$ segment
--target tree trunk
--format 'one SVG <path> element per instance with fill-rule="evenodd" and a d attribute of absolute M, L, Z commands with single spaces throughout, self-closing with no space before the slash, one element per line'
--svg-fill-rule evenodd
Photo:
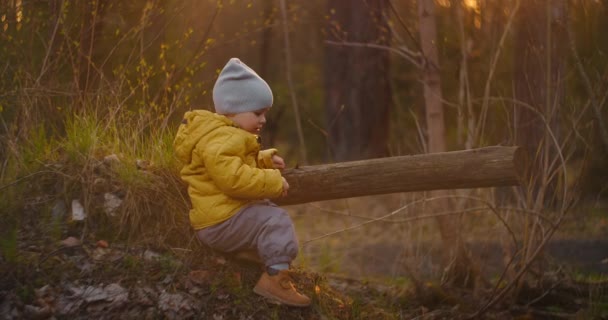
<path fill-rule="evenodd" d="M 496 186 L 519 185 L 526 163 L 525 155 L 519 147 L 489 147 L 480 149 L 419 155 L 382 158 L 303 167 L 285 170 L 283 174 L 290 185 L 288 197 L 276 199 L 277 203 L 284 205 L 379 194 L 402 192 L 462 188 L 472 188 Z"/>
<path fill-rule="evenodd" d="M 357 48 L 331 45 L 326 48 L 326 106 L 329 147 L 334 160 L 342 161 L 388 156 L 389 111 L 392 106 L 391 90 L 389 80 L 389 51 L 371 48 L 355 47 Z M 329 0 L 329 7 L 327 33 L 328 40 L 361 43 L 375 43 L 381 45 L 390 45 L 391 35 L 384 14 L 388 8 L 388 0 L 369 0 L 358 2 L 356 6 L 349 0 Z"/>
<path fill-rule="evenodd" d="M 440 72 L 438 56 L 434 0 L 418 0 L 418 7 L 420 42 L 424 57 L 423 73 L 424 95 L 426 107 L 426 116 L 428 147 L 427 152 L 431 153 L 442 152 L 446 151 L 444 116 L 442 102 L 442 94 Z M 446 271 L 444 278 L 448 284 L 462 286 L 472 286 L 475 277 L 472 266 L 459 233 L 460 229 L 460 216 L 447 216 L 437 218 L 438 225 L 443 243 L 443 263 Z M 436 200 L 429 204 L 430 210 L 435 211 L 441 211 L 448 207 L 448 200 Z M 432 197 L 440 197 L 445 195 L 445 191 L 436 191 L 431 194 Z"/>

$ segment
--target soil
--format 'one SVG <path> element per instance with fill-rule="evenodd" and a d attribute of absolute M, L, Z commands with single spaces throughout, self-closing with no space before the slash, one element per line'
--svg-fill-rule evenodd
<path fill-rule="evenodd" d="M 92 235 L 87 239 L 68 238 L 58 243 L 47 243 L 31 237 L 21 237 L 18 246 L 20 252 L 17 258 L 9 261 L 3 256 L 0 265 L 0 319 L 211 319 L 465 319 L 476 312 L 492 295 L 455 288 L 445 288 L 429 282 L 422 288 L 410 289 L 398 284 L 387 285 L 371 281 L 318 273 L 296 268 L 293 275 L 299 290 L 313 298 L 313 306 L 309 308 L 293 308 L 276 305 L 250 292 L 260 274 L 260 266 L 240 261 L 197 246 L 183 250 L 150 247 L 103 240 Z M 536 287 L 524 288 L 518 301 L 499 304 L 485 313 L 483 318 L 496 319 L 557 319 L 561 318 L 602 319 L 608 316 L 605 283 L 593 288 L 560 281 Z M 608 240 L 557 240 L 548 245 L 548 254 L 569 268 L 606 275 L 606 251 Z M 400 249 L 386 246 L 373 246 L 352 254 L 368 254 L 357 258 L 363 261 L 360 267 L 370 276 L 402 273 L 395 267 L 405 255 L 394 254 Z M 485 266 L 500 262 L 500 247 L 496 244 L 479 244 L 470 245 L 473 252 L 482 257 Z M 430 250 L 425 263 L 436 267 L 439 251 L 435 247 Z M 599 296 L 598 300 L 588 300 L 591 292 Z M 424 273 L 425 267 L 417 266 L 416 272 Z M 494 266 L 486 271 L 499 268 Z"/>

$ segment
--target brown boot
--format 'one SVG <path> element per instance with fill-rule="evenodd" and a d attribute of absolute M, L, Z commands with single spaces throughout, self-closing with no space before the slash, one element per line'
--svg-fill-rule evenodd
<path fill-rule="evenodd" d="M 291 306 L 301 307 L 305 307 L 311 304 L 310 298 L 296 291 L 291 278 L 289 275 L 287 270 L 281 270 L 275 275 L 271 276 L 266 272 L 263 273 L 253 290 L 255 293 L 280 303 Z"/>

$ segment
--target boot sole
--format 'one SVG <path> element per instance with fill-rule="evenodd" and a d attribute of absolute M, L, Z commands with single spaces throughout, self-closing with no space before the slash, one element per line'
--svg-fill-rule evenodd
<path fill-rule="evenodd" d="M 307 307 L 311 305 L 309 304 L 299 304 L 286 301 L 271 294 L 265 290 L 261 289 L 256 286 L 253 290 L 256 294 L 260 295 L 268 299 L 273 303 L 278 304 L 282 304 L 295 307 Z"/>

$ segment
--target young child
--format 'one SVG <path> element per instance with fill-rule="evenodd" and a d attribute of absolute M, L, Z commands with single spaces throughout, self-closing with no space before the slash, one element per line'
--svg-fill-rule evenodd
<path fill-rule="evenodd" d="M 310 306 L 310 298 L 297 292 L 288 273 L 289 266 L 298 253 L 298 244 L 292 221 L 286 211 L 267 200 L 286 195 L 289 188 L 279 169 L 285 168 L 284 160 L 278 156 L 276 149 L 260 150 L 259 133 L 266 121 L 265 115 L 273 103 L 272 92 L 267 83 L 250 68 L 237 58 L 231 58 L 221 72 L 213 88 L 214 113 L 204 110 L 186 112 L 174 142 L 176 154 L 184 164 L 181 174 L 182 179 L 188 184 L 188 192 L 193 206 L 189 214 L 191 223 L 201 241 L 213 249 L 229 253 L 255 252 L 264 263 L 265 271 L 254 288 L 254 292 L 283 304 L 301 307 Z"/>

